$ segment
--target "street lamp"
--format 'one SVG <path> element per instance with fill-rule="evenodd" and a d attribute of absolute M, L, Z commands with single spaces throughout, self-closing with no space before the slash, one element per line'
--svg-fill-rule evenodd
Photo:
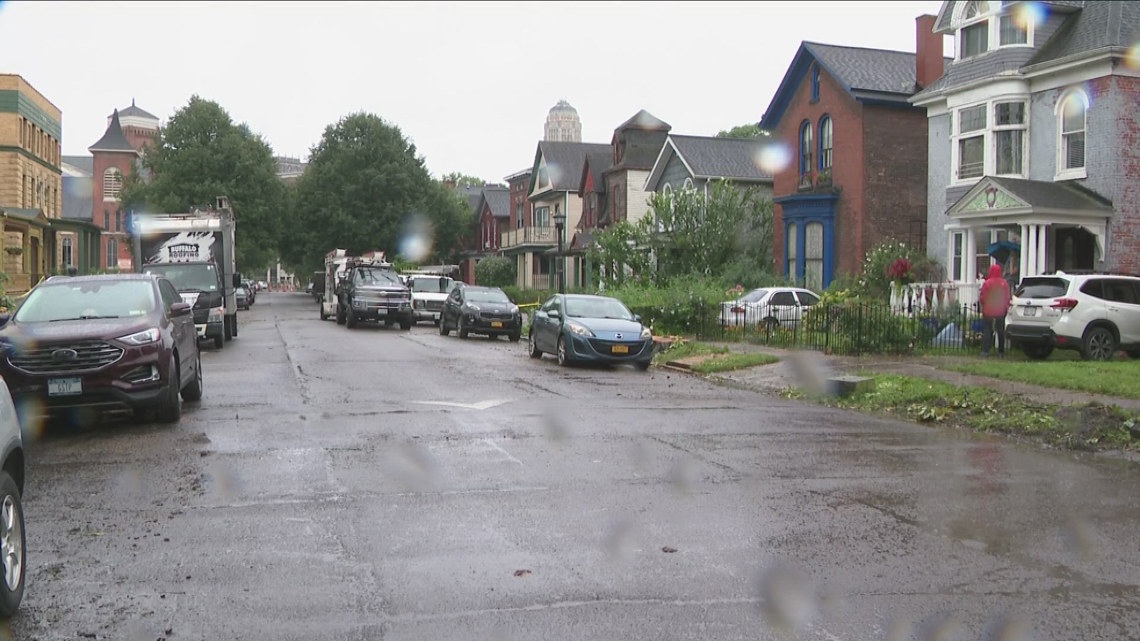
<path fill-rule="evenodd" d="M 562 213 L 556 208 L 553 216 L 557 237 L 557 269 L 559 288 L 559 293 L 565 293 L 564 263 L 563 250 L 563 231 L 566 218 L 564 213 Z"/>

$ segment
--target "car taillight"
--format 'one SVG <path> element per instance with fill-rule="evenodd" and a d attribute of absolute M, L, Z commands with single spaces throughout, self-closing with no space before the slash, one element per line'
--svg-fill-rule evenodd
<path fill-rule="evenodd" d="M 731 308 L 732 313 L 737 313 L 737 314 L 746 312 L 745 311 L 745 310 L 742 306 L 736 305 Z"/>
<path fill-rule="evenodd" d="M 1079 302 L 1075 299 L 1069 298 L 1061 298 L 1055 300 L 1050 306 L 1050 308 L 1065 311 L 1071 311 Z"/>

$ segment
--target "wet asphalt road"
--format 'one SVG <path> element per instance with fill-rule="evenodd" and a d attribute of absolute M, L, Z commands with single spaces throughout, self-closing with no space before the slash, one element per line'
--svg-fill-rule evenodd
<path fill-rule="evenodd" d="M 979 639 L 1005 625 L 1003 640 L 1140 639 L 1140 466 L 1056 452 L 855 415 L 725 387 L 667 370 L 559 368 L 551 357 L 529 360 L 524 343 L 439 336 L 434 327 L 347 329 L 317 318 L 316 306 L 303 294 L 262 293 L 251 311 L 242 312 L 238 338 L 221 351 L 204 350 L 205 396 L 175 427 L 130 422 L 79 432 L 56 426 L 30 444 L 26 497 L 29 574 L 22 612 L 8 624 L 16 639 L 299 639 L 534 640 L 777 639 L 788 625 L 799 640 Z"/>

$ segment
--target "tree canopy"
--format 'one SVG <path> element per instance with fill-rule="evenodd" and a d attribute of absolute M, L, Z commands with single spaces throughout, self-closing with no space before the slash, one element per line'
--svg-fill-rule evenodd
<path fill-rule="evenodd" d="M 772 272 L 772 201 L 754 188 L 744 188 L 723 180 L 715 182 L 707 192 L 689 188 L 666 193 L 653 193 L 650 198 L 650 212 L 635 223 L 623 221 L 599 234 L 592 258 L 606 266 L 608 286 L 621 285 L 627 271 L 637 280 L 647 284 L 662 285 L 677 277 L 695 275 L 719 277 L 736 282 L 756 282 Z"/>
<path fill-rule="evenodd" d="M 145 179 L 137 173 L 127 178 L 122 197 L 125 208 L 138 212 L 178 213 L 191 211 L 195 207 L 213 206 L 218 196 L 224 195 L 230 199 L 237 225 L 235 253 L 239 271 L 257 271 L 271 265 L 277 253 L 279 222 L 285 202 L 284 186 L 276 174 L 276 166 L 271 147 L 245 124 L 236 125 L 228 113 L 216 103 L 195 95 L 171 117 L 143 158 L 143 166 L 150 178 Z"/>
<path fill-rule="evenodd" d="M 281 244 L 282 256 L 287 264 L 318 268 L 325 254 L 335 248 L 345 248 L 351 255 L 376 250 L 414 262 L 432 261 L 448 255 L 456 248 L 471 216 L 466 202 L 441 183 L 432 179 L 416 149 L 397 127 L 372 114 L 354 113 L 327 127 L 320 141 L 312 148 L 306 171 L 297 181 L 294 202 L 288 213 L 288 233 Z"/>
<path fill-rule="evenodd" d="M 760 128 L 759 124 L 755 123 L 746 123 L 748 124 L 739 125 L 726 130 L 723 130 L 717 133 L 716 137 L 721 138 L 762 138 L 770 135 L 768 132 Z"/>
<path fill-rule="evenodd" d="M 460 187 L 480 187 L 489 184 L 494 184 L 493 181 L 487 181 L 477 177 L 456 172 L 452 172 L 439 179 L 444 183 L 450 183 Z"/>

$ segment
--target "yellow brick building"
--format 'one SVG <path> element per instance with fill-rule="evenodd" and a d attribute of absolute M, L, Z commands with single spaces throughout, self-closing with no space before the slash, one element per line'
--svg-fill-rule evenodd
<path fill-rule="evenodd" d="M 62 206 L 61 135 L 61 111 L 22 77 L 14 74 L 0 74 L 0 217 L 3 221 L 2 252 L 2 270 L 9 278 L 4 287 L 8 292 L 26 291 L 55 264 L 47 254 L 49 220 L 60 216 Z"/>

